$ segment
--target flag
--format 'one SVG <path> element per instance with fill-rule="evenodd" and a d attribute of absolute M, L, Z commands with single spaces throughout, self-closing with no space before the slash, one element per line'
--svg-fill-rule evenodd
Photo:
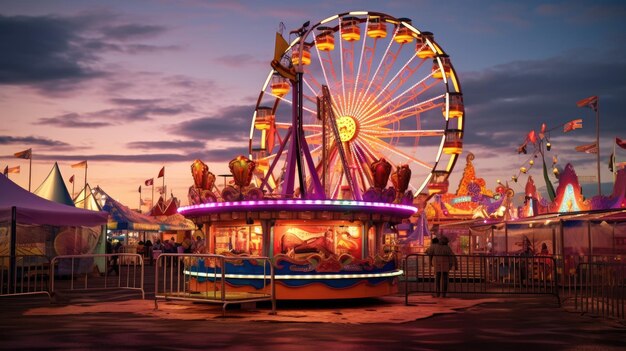
<path fill-rule="evenodd" d="M 611 173 L 612 172 L 614 171 L 614 153 L 611 153 L 609 159 L 608 167 Z"/>
<path fill-rule="evenodd" d="M 621 148 L 626 149 L 626 140 L 622 140 L 622 139 L 615 137 L 617 146 L 619 146 Z"/>
<path fill-rule="evenodd" d="M 19 174 L 20 172 L 20 166 L 10 167 L 9 169 L 8 165 L 5 169 L 5 174 L 15 173 Z"/>
<path fill-rule="evenodd" d="M 581 100 L 577 102 L 577 106 L 582 108 L 583 107 L 589 107 L 595 111 L 597 111 L 598 103 L 598 96 L 591 96 L 589 97 Z"/>
<path fill-rule="evenodd" d="M 166 187 L 157 187 L 155 188 L 159 194 L 163 194 L 166 193 Z"/>
<path fill-rule="evenodd" d="M 579 152 L 590 153 L 596 153 L 598 152 L 598 148 L 596 143 L 594 143 L 590 144 L 582 145 L 575 147 L 575 150 Z"/>
<path fill-rule="evenodd" d="M 161 167 L 163 168 L 160 170 L 157 178 L 160 178 L 164 177 L 165 167 Z"/>
<path fill-rule="evenodd" d="M 141 188 L 141 184 L 138 189 L 138 192 L 141 193 L 142 189 Z"/>
<path fill-rule="evenodd" d="M 74 175 L 72 175 L 69 179 L 70 184 L 71 183 L 74 183 Z"/>
<path fill-rule="evenodd" d="M 71 164 L 71 168 L 87 168 L 87 162 L 86 160 L 72 165 Z"/>
<path fill-rule="evenodd" d="M 145 182 L 145 185 L 148 186 L 153 186 L 154 182 L 154 179 L 153 178 L 149 178 L 151 179 L 147 179 Z"/>
<path fill-rule="evenodd" d="M 582 127 L 582 119 L 577 119 L 573 120 L 564 124 L 564 132 L 568 132 L 573 130 L 576 129 L 581 129 Z"/>
<path fill-rule="evenodd" d="M 31 159 L 32 157 L 32 149 L 28 149 L 23 151 L 15 153 L 14 155 L 16 158 L 27 159 Z"/>

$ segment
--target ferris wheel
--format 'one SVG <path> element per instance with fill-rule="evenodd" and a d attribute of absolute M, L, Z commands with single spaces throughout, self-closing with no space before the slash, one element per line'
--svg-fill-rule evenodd
<path fill-rule="evenodd" d="M 292 93 L 295 83 L 272 69 L 269 73 L 260 93 L 252 119 L 249 144 L 250 158 L 255 161 L 257 183 L 263 183 L 265 195 L 279 194 L 284 183 L 289 145 L 286 141 L 292 135 L 294 106 L 301 105 L 301 125 L 309 154 L 316 166 L 305 171 L 306 184 L 310 186 L 312 178 L 321 179 L 326 197 L 333 199 L 345 198 L 344 190 L 349 182 L 361 193 L 373 185 L 369 164 L 383 158 L 393 166 L 408 165 L 411 170 L 410 189 L 415 194 L 427 192 L 431 194 L 447 191 L 448 177 L 461 153 L 464 122 L 464 105 L 459 81 L 449 57 L 435 40 L 432 33 L 419 31 L 408 18 L 396 18 L 382 13 L 361 11 L 337 14 L 305 28 L 279 53 L 283 65 L 302 73 L 300 98 Z"/>

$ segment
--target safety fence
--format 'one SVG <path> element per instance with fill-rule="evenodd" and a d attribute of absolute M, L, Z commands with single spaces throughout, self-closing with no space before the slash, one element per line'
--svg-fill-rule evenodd
<path fill-rule="evenodd" d="M 626 320 L 626 263 L 621 255 L 599 255 L 585 256 L 572 255 L 568 256 L 556 256 L 561 293 L 564 299 L 573 301 L 574 308 L 579 312 Z"/>
<path fill-rule="evenodd" d="M 0 296 L 30 295 L 35 294 L 46 294 L 50 296 L 49 288 L 50 270 L 50 261 L 47 256 L 39 255 L 18 255 L 16 256 L 0 256 L 0 280 L 2 285 L 0 291 Z"/>
<path fill-rule="evenodd" d="M 447 262 L 450 256 L 429 256 L 425 254 L 410 254 L 404 258 L 404 273 L 405 303 L 408 303 L 408 296 L 412 293 L 487 294 L 549 294 L 559 298 L 556 276 L 556 266 L 553 258 L 546 256 L 506 256 L 456 255 L 456 264 L 451 260 L 445 264 L 441 264 L 442 260 Z M 438 290 L 435 282 L 441 278 L 441 283 Z"/>
<path fill-rule="evenodd" d="M 120 253 L 108 254 L 64 255 L 54 257 L 50 263 L 51 276 L 50 289 L 51 294 L 61 291 L 69 292 L 103 290 L 129 290 L 138 291 L 143 299 L 145 298 L 144 279 L 144 263 L 143 258 L 140 254 Z"/>
<path fill-rule="evenodd" d="M 223 314 L 225 314 L 227 305 L 251 303 L 263 301 L 271 301 L 273 314 L 276 310 L 276 304 L 274 278 L 274 268 L 269 258 L 253 256 L 247 257 L 235 257 L 207 254 L 174 254 L 168 253 L 159 255 L 155 264 L 155 308 L 158 308 L 158 299 L 173 300 L 183 300 L 222 304 Z"/>

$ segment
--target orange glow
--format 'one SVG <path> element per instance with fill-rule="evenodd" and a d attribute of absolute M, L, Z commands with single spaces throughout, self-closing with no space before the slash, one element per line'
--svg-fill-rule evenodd
<path fill-rule="evenodd" d="M 412 42 L 414 38 L 413 33 L 409 28 L 405 27 L 400 27 L 402 28 L 399 28 L 397 33 L 394 39 L 397 43 L 402 44 L 410 43 Z"/>
<path fill-rule="evenodd" d="M 370 37 L 375 39 L 384 38 L 387 36 L 387 32 L 386 25 L 383 23 L 379 22 L 379 20 L 378 20 L 371 22 L 368 26 L 367 31 L 367 35 Z"/>
<path fill-rule="evenodd" d="M 416 38 L 416 54 L 420 59 L 435 58 L 436 54 L 427 42 L 427 38 L 428 39 L 432 40 L 432 33 L 428 32 L 422 32 L 422 34 Z"/>
<path fill-rule="evenodd" d="M 462 132 L 457 130 L 446 131 L 446 139 L 443 146 L 443 152 L 446 154 L 460 154 L 462 151 L 463 142 L 462 144 Z"/>
<path fill-rule="evenodd" d="M 449 118 L 459 118 L 463 117 L 464 113 L 464 107 L 463 98 L 460 93 L 449 93 Z M 445 117 L 445 105 L 442 109 L 443 113 Z"/>
<path fill-rule="evenodd" d="M 334 48 L 335 44 L 334 37 L 333 33 L 329 30 L 326 29 L 326 27 L 321 27 L 324 29 L 320 34 L 316 36 L 315 44 L 318 50 L 325 51 L 332 51 Z"/>
<path fill-rule="evenodd" d="M 303 51 L 302 54 L 302 65 L 310 65 L 311 61 L 311 55 L 310 50 L 309 48 L 305 46 Z M 295 66 L 300 64 L 300 51 L 299 47 L 294 47 L 293 51 L 292 52 L 292 62 Z"/>
<path fill-rule="evenodd" d="M 445 72 L 445 76 L 448 77 L 450 76 L 451 68 L 450 59 L 446 56 L 441 56 L 440 58 L 443 70 L 443 73 L 438 62 L 435 58 L 432 69 L 433 74 L 433 78 L 438 79 L 443 79 L 443 75 Z"/>
<path fill-rule="evenodd" d="M 272 94 L 276 95 L 277 96 L 282 97 L 287 94 L 290 90 L 290 85 L 287 79 L 282 77 L 278 75 L 274 75 L 272 78 L 271 85 L 270 84 Z"/>
<path fill-rule="evenodd" d="M 343 40 L 350 41 L 356 41 L 360 40 L 360 28 L 357 20 L 353 17 L 347 17 L 342 21 L 341 36 Z"/>

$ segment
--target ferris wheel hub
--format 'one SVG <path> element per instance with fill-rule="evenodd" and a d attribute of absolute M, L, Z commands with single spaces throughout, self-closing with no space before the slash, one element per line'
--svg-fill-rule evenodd
<path fill-rule="evenodd" d="M 358 122 L 354 117 L 347 115 L 339 117 L 336 121 L 339 133 L 340 139 L 343 142 L 347 142 L 353 140 L 357 136 L 358 128 Z"/>

